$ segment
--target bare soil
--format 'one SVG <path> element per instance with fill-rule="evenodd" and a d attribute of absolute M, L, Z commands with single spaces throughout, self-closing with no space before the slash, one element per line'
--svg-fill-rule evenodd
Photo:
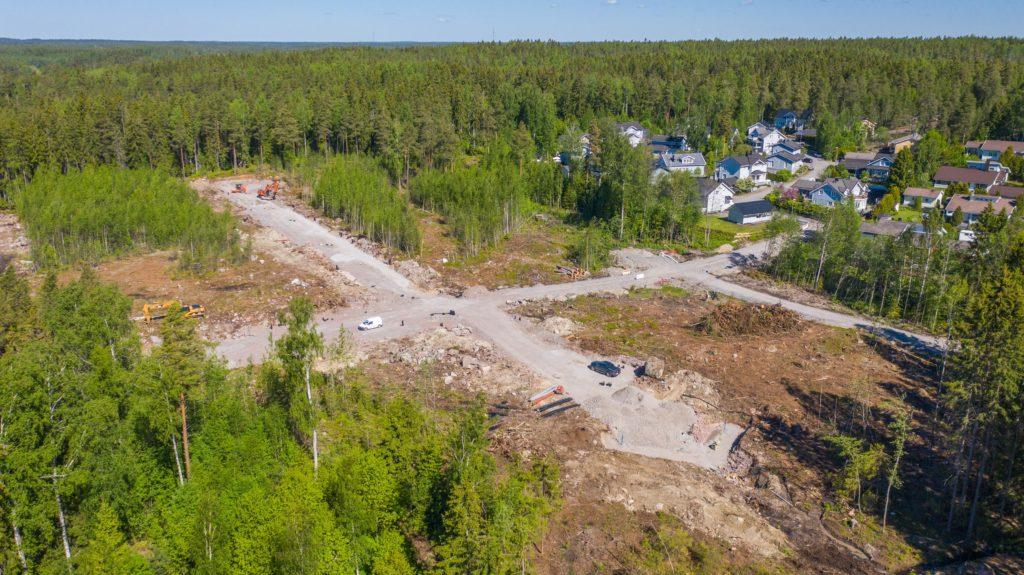
<path fill-rule="evenodd" d="M 27 234 L 16 215 L 12 212 L 0 211 L 0 270 L 4 269 L 9 265 L 13 265 L 16 271 L 23 273 L 29 271 L 32 266 L 29 260 L 29 243 L 27 239 Z"/>

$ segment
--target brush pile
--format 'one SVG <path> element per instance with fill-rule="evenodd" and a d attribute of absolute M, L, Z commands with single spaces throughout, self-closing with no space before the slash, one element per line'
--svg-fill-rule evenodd
<path fill-rule="evenodd" d="M 717 306 L 697 322 L 694 327 L 700 333 L 716 336 L 730 336 L 747 335 L 758 336 L 783 334 L 794 330 L 799 324 L 800 320 L 796 313 L 779 305 L 749 304 L 733 301 L 729 301 Z"/>

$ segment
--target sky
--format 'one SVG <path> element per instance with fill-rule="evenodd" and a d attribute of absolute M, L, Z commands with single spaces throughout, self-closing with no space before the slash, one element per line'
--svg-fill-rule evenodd
<path fill-rule="evenodd" d="M 62 39 L 366 42 L 377 41 L 476 41 L 534 39 L 561 41 L 727 39 L 786 37 L 1017 36 L 1024 34 L 1024 0 L 474 0 L 393 0 L 387 1 L 335 0 L 0 0 L 0 37 Z"/>

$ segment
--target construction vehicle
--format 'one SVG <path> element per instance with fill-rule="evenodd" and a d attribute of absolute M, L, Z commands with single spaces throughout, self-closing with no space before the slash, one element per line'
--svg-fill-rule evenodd
<path fill-rule="evenodd" d="M 153 303 L 146 303 L 143 307 L 143 319 L 148 323 L 156 319 L 161 319 L 166 317 L 175 307 L 179 307 L 184 317 L 189 318 L 193 318 L 204 317 L 206 312 L 205 307 L 200 304 L 193 304 L 183 305 L 177 301 L 169 300 L 169 301 Z"/>
<path fill-rule="evenodd" d="M 274 177 L 271 182 L 259 190 L 257 192 L 257 198 L 265 200 L 275 200 L 280 186 L 279 178 Z"/>
<path fill-rule="evenodd" d="M 244 184 L 240 183 L 236 183 L 233 188 L 232 191 L 234 193 L 245 193 L 247 192 L 247 188 Z"/>

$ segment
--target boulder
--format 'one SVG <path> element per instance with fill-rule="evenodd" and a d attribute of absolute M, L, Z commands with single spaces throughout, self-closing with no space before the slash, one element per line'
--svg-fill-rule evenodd
<path fill-rule="evenodd" d="M 557 316 L 552 316 L 545 319 L 541 324 L 544 329 L 556 335 L 563 336 L 571 336 L 579 327 L 570 319 Z"/>
<path fill-rule="evenodd" d="M 643 375 L 657 379 L 663 379 L 665 372 L 665 362 L 659 358 L 651 356 L 647 358 L 643 365 Z"/>
<path fill-rule="evenodd" d="M 734 247 L 730 244 L 724 244 L 716 249 L 716 253 L 722 254 L 726 254 L 734 252 Z"/>

